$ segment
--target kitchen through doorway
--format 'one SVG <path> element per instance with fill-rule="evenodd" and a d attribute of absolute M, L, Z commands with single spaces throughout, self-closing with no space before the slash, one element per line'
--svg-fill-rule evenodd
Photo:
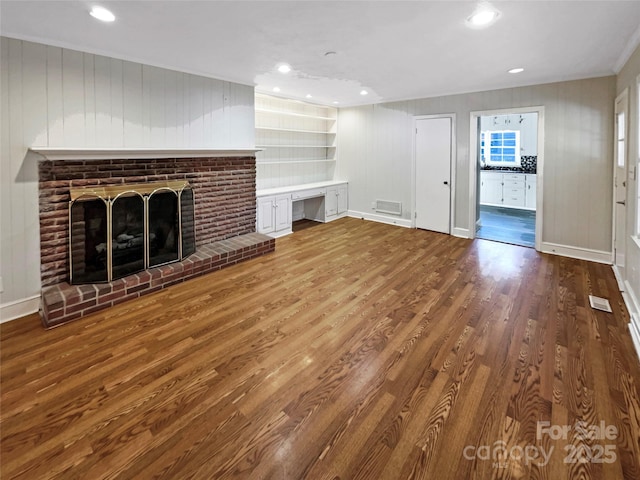
<path fill-rule="evenodd" d="M 538 162 L 538 112 L 515 112 L 478 116 L 477 149 L 477 171 L 476 228 L 475 237 L 505 243 L 535 248 L 536 244 L 536 234 Z"/>

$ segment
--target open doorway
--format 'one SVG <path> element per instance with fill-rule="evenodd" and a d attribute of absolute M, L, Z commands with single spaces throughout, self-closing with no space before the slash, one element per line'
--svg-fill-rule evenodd
<path fill-rule="evenodd" d="M 541 143 L 542 107 L 519 109 L 472 113 L 472 159 L 472 170 L 476 193 L 473 202 L 473 222 L 475 226 L 474 237 L 522 246 L 539 248 L 541 228 L 541 199 L 539 198 L 541 165 Z"/>

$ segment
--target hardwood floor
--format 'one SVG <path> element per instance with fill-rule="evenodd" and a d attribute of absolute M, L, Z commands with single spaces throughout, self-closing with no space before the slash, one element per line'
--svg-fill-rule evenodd
<path fill-rule="evenodd" d="M 1 478 L 6 479 L 122 479 L 137 478 L 346 479 L 640 479 L 640 368 L 627 328 L 628 317 L 609 266 L 538 253 L 532 249 L 383 225 L 354 219 L 344 219 L 301 231 L 277 241 L 276 252 L 133 301 L 57 329 L 44 331 L 36 315 L 1 325 Z M 589 293 L 610 298 L 614 314 L 591 310 L 587 298 Z M 595 432 L 594 427 L 610 427 L 604 432 Z"/>
<path fill-rule="evenodd" d="M 498 207 L 486 205 L 479 205 L 481 226 L 476 232 L 476 238 L 479 238 L 523 246 L 535 247 L 535 234 L 536 212 L 528 210 L 503 207 Z"/>

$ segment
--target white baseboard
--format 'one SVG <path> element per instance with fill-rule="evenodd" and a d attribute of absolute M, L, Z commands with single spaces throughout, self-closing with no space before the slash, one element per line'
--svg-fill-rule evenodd
<path fill-rule="evenodd" d="M 367 213 L 349 210 L 347 214 L 350 217 L 363 219 L 387 224 L 401 226 L 407 228 L 411 228 L 411 220 L 407 219 L 383 215 Z"/>
<path fill-rule="evenodd" d="M 630 319 L 629 328 L 635 349 L 639 360 L 640 360 L 640 303 L 636 294 L 628 281 L 624 281 L 624 290 L 621 290 L 624 302 L 630 315 Z"/>
<path fill-rule="evenodd" d="M 585 260 L 592 261 L 597 263 L 612 264 L 612 252 L 601 251 L 557 244 L 548 242 L 542 242 L 541 247 L 541 252 Z"/>
<path fill-rule="evenodd" d="M 2 323 L 20 318 L 27 315 L 38 312 L 41 298 L 39 294 L 34 296 L 16 301 L 10 302 L 0 305 L 0 323 Z"/>
<path fill-rule="evenodd" d="M 471 233 L 468 229 L 456 227 L 454 227 L 451 233 L 454 236 L 464 238 L 471 238 Z"/>
<path fill-rule="evenodd" d="M 624 292 L 625 290 L 625 286 L 624 281 L 620 272 L 618 269 L 617 265 L 613 264 L 612 266 L 612 270 L 616 279 L 618 286 L 618 288 L 620 292 Z"/>
<path fill-rule="evenodd" d="M 632 316 L 632 320 L 629 324 L 629 328 L 633 343 L 639 360 L 640 360 L 640 326 L 638 326 L 639 320 L 634 322 Z"/>

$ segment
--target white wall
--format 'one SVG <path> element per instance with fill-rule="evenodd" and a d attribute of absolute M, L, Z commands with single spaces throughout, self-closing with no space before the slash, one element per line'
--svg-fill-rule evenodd
<path fill-rule="evenodd" d="M 544 210 L 543 241 L 570 247 L 601 255 L 611 251 L 613 104 L 615 96 L 615 76 L 425 99 L 340 109 L 338 125 L 338 176 L 349 180 L 349 207 L 351 211 L 372 213 L 371 202 L 378 198 L 403 201 L 403 219 L 411 219 L 412 115 L 456 113 L 457 118 L 457 148 L 454 216 L 456 229 L 469 230 L 469 132 L 470 112 L 486 110 L 538 106 L 545 106 L 544 181 Z"/>
<path fill-rule="evenodd" d="M 3 319 L 23 312 L 20 302 L 28 302 L 25 308 L 32 310 L 40 291 L 40 280 L 37 166 L 34 160 L 24 158 L 30 146 L 76 147 L 252 148 L 254 144 L 254 96 L 252 87 L 39 44 L 15 40 L 2 37 L 0 41 L 1 139 L 0 162 L 0 276 L 3 280 L 4 292 L 0 294 L 0 313 Z"/>
<path fill-rule="evenodd" d="M 619 73 L 617 81 L 617 93 L 620 94 L 625 88 L 629 88 L 628 160 L 627 192 L 626 205 L 627 216 L 626 263 L 626 267 L 623 273 L 626 293 L 633 313 L 635 309 L 637 322 L 635 335 L 636 347 L 640 356 L 640 247 L 632 237 L 636 229 L 636 220 L 640 206 L 638 200 L 639 188 L 638 184 L 640 173 L 640 165 L 637 163 L 640 157 L 640 128 L 639 121 L 640 117 L 638 91 L 636 80 L 640 73 L 640 47 L 638 47 Z M 636 169 L 636 175 L 634 176 L 634 165 Z"/>

